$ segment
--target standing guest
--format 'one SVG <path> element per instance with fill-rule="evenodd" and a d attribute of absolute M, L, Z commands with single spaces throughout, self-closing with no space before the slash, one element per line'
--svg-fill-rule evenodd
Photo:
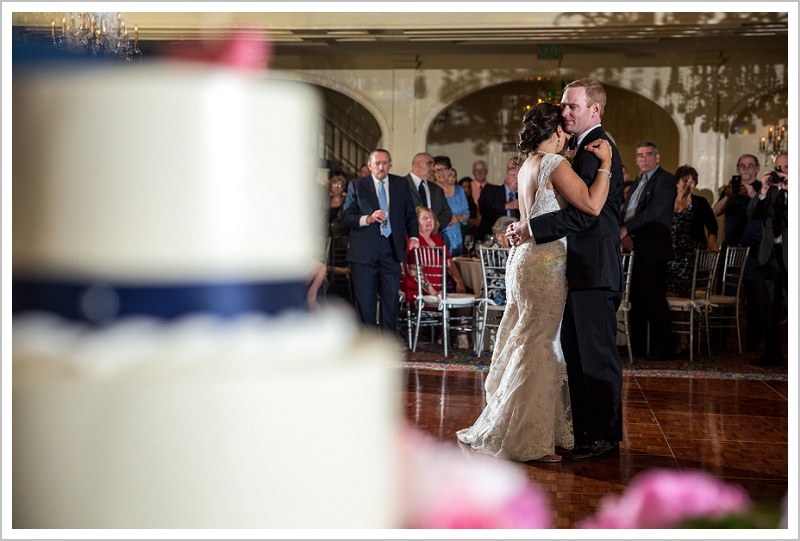
<path fill-rule="evenodd" d="M 473 174 L 474 180 L 472 180 L 472 199 L 477 206 L 482 189 L 487 185 L 488 181 L 487 182 L 488 167 L 486 162 L 482 160 L 474 161 L 473 168 Z"/>
<path fill-rule="evenodd" d="M 469 177 L 463 177 L 459 182 L 466 196 L 469 208 L 469 221 L 467 227 L 462 229 L 462 233 L 465 235 L 471 235 L 474 237 L 477 235 L 478 227 L 480 223 L 480 217 L 478 207 L 472 196 L 472 179 Z"/>
<path fill-rule="evenodd" d="M 462 187 L 455 182 L 455 175 L 449 157 L 445 156 L 435 156 L 434 161 L 434 173 L 437 182 L 443 191 L 450 209 L 453 213 L 450 220 L 442 231 L 443 240 L 449 248 L 451 255 L 455 257 L 462 255 L 464 251 L 462 225 L 469 223 L 469 209 L 467 199 Z"/>
<path fill-rule="evenodd" d="M 491 235 L 491 229 L 497 218 L 504 215 L 519 219 L 519 204 L 517 196 L 517 190 L 519 167 L 515 162 L 507 168 L 504 180 L 504 184 L 500 186 L 488 184 L 483 189 L 479 202 L 479 208 L 481 216 L 481 223 L 477 234 L 482 239 L 487 235 Z"/>
<path fill-rule="evenodd" d="M 763 333 L 760 321 L 759 294 L 757 294 L 756 279 L 757 252 L 761 241 L 762 225 L 760 220 L 755 220 L 748 216 L 747 208 L 751 198 L 748 189 L 754 194 L 759 190 L 754 188 L 761 167 L 757 157 L 751 154 L 743 154 L 737 159 L 736 174 L 722 190 L 719 199 L 713 207 L 715 217 L 724 214 L 724 238 L 721 249 L 721 259 L 725 260 L 725 254 L 728 246 L 745 246 L 750 248 L 743 273 L 742 288 L 743 288 L 747 323 L 745 332 L 747 351 L 759 351 Z"/>
<path fill-rule="evenodd" d="M 593 79 L 583 78 L 566 85 L 561 101 L 565 131 L 573 136 L 576 148 L 572 168 L 586 185 L 593 187 L 603 162 L 594 152 L 608 140 L 611 150 L 610 185 L 607 196 L 598 216 L 585 214 L 574 205 L 515 223 L 509 229 L 508 236 L 513 246 L 519 246 L 530 238 L 537 244 L 551 242 L 567 236 L 566 273 L 568 290 L 560 330 L 561 344 L 567 369 L 574 436 L 576 448 L 567 458 L 574 461 L 593 461 L 618 456 L 623 432 L 622 405 L 622 369 L 616 338 L 616 314 L 622 298 L 623 278 L 619 244 L 620 232 L 620 207 L 622 203 L 622 163 L 618 150 L 600 125 L 606 102 L 606 93 L 601 83 Z"/>
<path fill-rule="evenodd" d="M 365 165 L 362 165 L 359 172 L 359 176 L 360 178 L 371 174 L 369 165 L 367 164 L 363 164 Z"/>
<path fill-rule="evenodd" d="M 412 249 L 418 246 L 418 224 L 410 189 L 405 178 L 389 174 L 392 165 L 390 153 L 383 149 L 376 149 L 370 155 L 368 163 L 371 175 L 352 180 L 349 184 L 342 219 L 344 227 L 350 230 L 347 258 L 350 266 L 357 317 L 364 326 L 376 327 L 378 299 L 380 295 L 380 325 L 384 333 L 396 333 L 399 304 L 399 292 L 401 273 L 401 262 L 406 262 L 407 246 Z"/>
<path fill-rule="evenodd" d="M 711 206 L 705 198 L 692 193 L 697 184 L 698 174 L 694 168 L 685 164 L 677 169 L 674 176 L 677 184 L 677 195 L 673 206 L 672 235 L 673 258 L 667 263 L 667 294 L 682 297 L 689 297 L 691 293 L 696 249 L 718 251 L 717 238 L 718 225 Z"/>
<path fill-rule="evenodd" d="M 788 247 L 789 241 L 788 212 L 788 154 L 779 154 L 775 160 L 775 170 L 767 173 L 762 177 L 760 191 L 751 198 L 747 211 L 750 217 L 761 221 L 763 229 L 761 240 L 757 249 L 756 281 L 758 289 L 764 340 L 764 354 L 758 359 L 751 362 L 758 366 L 782 366 L 786 364 L 786 359 L 783 353 L 780 329 L 784 303 L 787 297 L 788 279 Z"/>
<path fill-rule="evenodd" d="M 421 206 L 430 208 L 436 216 L 438 224 L 449 224 L 453 214 L 443 191 L 441 187 L 433 181 L 434 159 L 429 153 L 418 153 L 413 158 L 411 172 L 406 176 L 411 192 L 415 207 Z M 438 229 L 434 233 L 439 233 Z"/>
<path fill-rule="evenodd" d="M 340 226 L 343 208 L 346 197 L 346 179 L 341 175 L 334 175 L 329 181 L 330 200 L 328 221 L 331 229 L 332 230 Z"/>
<path fill-rule="evenodd" d="M 668 262 L 673 259 L 672 238 L 673 211 L 677 190 L 674 176 L 660 167 L 660 157 L 658 148 L 653 142 L 644 142 L 637 145 L 636 160 L 640 173 L 622 209 L 622 226 L 620 232 L 620 242 L 625 250 L 635 250 L 636 260 L 631 277 L 630 293 L 631 345 L 635 355 L 645 354 L 649 337 L 650 349 L 648 358 L 652 360 L 672 359 L 674 351 L 667 295 L 666 279 Z"/>

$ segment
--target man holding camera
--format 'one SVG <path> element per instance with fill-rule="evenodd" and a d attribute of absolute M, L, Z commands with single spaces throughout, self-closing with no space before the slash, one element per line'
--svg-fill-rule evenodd
<path fill-rule="evenodd" d="M 760 221 L 748 218 L 747 207 L 754 192 L 753 182 L 757 182 L 760 165 L 757 157 L 751 154 L 744 154 L 739 157 L 736 167 L 737 174 L 733 176 L 729 184 L 725 186 L 718 201 L 713 208 L 715 216 L 724 215 L 724 241 L 721 247 L 721 258 L 724 262 L 727 246 L 749 246 L 751 249 L 744 269 L 743 286 L 747 318 L 746 333 L 746 350 L 751 351 L 759 351 L 763 328 L 758 323 L 760 319 L 759 299 L 756 292 L 755 277 L 756 250 L 761 238 L 762 229 Z M 718 273 L 720 279 L 722 273 Z"/>
<path fill-rule="evenodd" d="M 757 182 L 750 190 L 753 196 L 747 207 L 748 216 L 762 222 L 762 239 L 756 249 L 756 283 L 763 325 L 764 345 L 764 355 L 751 363 L 758 366 L 785 365 L 779 326 L 782 318 L 783 308 L 788 286 L 788 171 L 788 154 L 779 154 L 775 160 L 775 169 L 764 174 L 758 187 Z M 757 193 L 754 188 L 761 188 Z"/>

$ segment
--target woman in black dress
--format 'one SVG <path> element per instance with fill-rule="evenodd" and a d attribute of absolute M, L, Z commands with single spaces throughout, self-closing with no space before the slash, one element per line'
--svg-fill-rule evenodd
<path fill-rule="evenodd" d="M 693 167 L 685 165 L 678 168 L 674 174 L 677 186 L 677 194 L 674 204 L 672 239 L 674 258 L 668 262 L 667 275 L 667 295 L 683 297 L 690 297 L 696 249 L 718 251 L 717 238 L 718 224 L 710 205 L 706 199 L 692 193 L 697 184 L 698 174 Z"/>

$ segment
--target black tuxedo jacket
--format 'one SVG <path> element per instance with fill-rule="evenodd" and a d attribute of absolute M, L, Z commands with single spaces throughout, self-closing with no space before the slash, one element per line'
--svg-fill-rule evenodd
<path fill-rule="evenodd" d="M 376 223 L 361 227 L 359 222 L 362 216 L 371 214 L 380 207 L 372 175 L 350 180 L 342 214 L 342 225 L 350 230 L 347 258 L 349 262 L 366 264 L 371 262 L 379 249 L 380 233 L 380 225 Z M 406 262 L 406 237 L 418 237 L 418 222 L 411 192 L 405 178 L 388 174 L 389 218 L 392 229 L 391 239 L 397 261 Z"/>
<path fill-rule="evenodd" d="M 492 234 L 492 228 L 498 218 L 507 215 L 505 207 L 507 200 L 505 189 L 505 184 L 499 186 L 488 182 L 481 191 L 478 204 L 481 217 L 481 222 L 478 231 L 478 239 L 483 240 L 484 236 L 488 234 Z"/>
<path fill-rule="evenodd" d="M 659 166 L 644 187 L 644 192 L 640 195 L 635 214 L 628 220 L 624 224 L 634 241 L 634 248 L 637 256 L 649 262 L 660 263 L 673 259 L 672 239 L 671 235 L 674 204 L 677 193 L 676 182 L 674 176 Z M 630 195 L 621 209 L 621 214 L 624 218 L 630 199 Z M 631 195 L 638 185 L 638 180 L 631 187 Z"/>
<path fill-rule="evenodd" d="M 433 182 L 426 181 L 430 196 L 430 200 L 426 206 L 431 209 L 439 222 L 441 231 L 448 226 L 453 216 L 452 211 L 446 199 L 443 189 Z M 415 207 L 422 205 L 422 201 L 418 190 L 410 173 L 406 177 Z M 433 232 L 438 234 L 438 231 Z"/>
<path fill-rule="evenodd" d="M 598 157 L 585 149 L 586 145 L 598 139 L 608 140 L 612 147 L 611 182 L 608 196 L 599 216 L 589 216 L 570 206 L 559 211 L 531 218 L 529 222 L 536 243 L 550 242 L 567 236 L 567 271 L 568 285 L 571 290 L 582 289 L 608 289 L 614 291 L 623 291 L 623 278 L 620 253 L 620 211 L 623 187 L 622 162 L 617 148 L 601 127 L 597 127 L 587 134 L 575 154 L 573 169 L 587 185 L 592 185 L 599 163 Z"/>
<path fill-rule="evenodd" d="M 773 228 L 776 220 L 781 220 L 782 225 L 781 230 L 782 246 L 781 246 L 784 264 L 788 267 L 788 250 L 789 238 L 788 217 L 782 198 L 787 196 L 787 192 L 776 188 L 770 188 L 764 200 L 760 200 L 758 195 L 754 196 L 748 204 L 747 213 L 750 218 L 763 220 L 762 234 L 760 244 L 751 248 L 751 252 L 757 250 L 756 254 L 751 254 L 759 266 L 766 265 L 773 251 L 775 234 Z M 780 203 L 784 205 L 784 210 L 781 214 L 777 208 Z"/>

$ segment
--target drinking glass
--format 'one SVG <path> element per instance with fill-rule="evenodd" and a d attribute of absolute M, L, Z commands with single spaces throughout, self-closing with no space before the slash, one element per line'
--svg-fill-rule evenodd
<path fill-rule="evenodd" d="M 470 254 L 474 245 L 474 239 L 472 235 L 465 235 L 464 240 L 464 247 L 465 245 L 467 255 L 471 255 Z"/>

